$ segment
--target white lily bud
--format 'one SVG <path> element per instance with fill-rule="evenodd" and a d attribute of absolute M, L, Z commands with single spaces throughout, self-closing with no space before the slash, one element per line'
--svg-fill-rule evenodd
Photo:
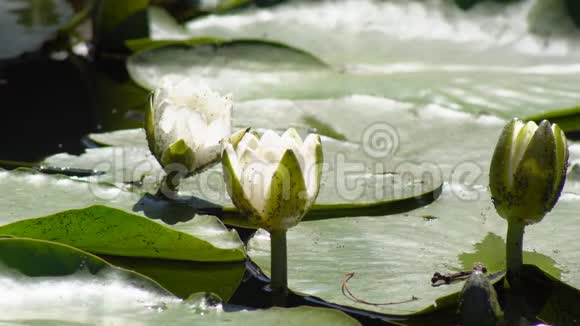
<path fill-rule="evenodd" d="M 157 89 L 151 97 L 150 106 L 146 116 L 145 128 L 150 149 L 163 167 L 173 164 L 182 164 L 191 173 L 197 172 L 219 161 L 223 146 L 222 141 L 231 135 L 231 111 L 233 104 L 229 96 L 222 97 L 205 86 L 197 84 L 187 79 L 177 80 L 165 79 L 162 87 Z"/>
<path fill-rule="evenodd" d="M 527 224 L 537 223 L 553 208 L 559 197 L 565 181 L 568 156 L 568 152 L 566 138 L 562 130 L 555 124 L 551 125 L 545 120 L 541 122 L 539 126 L 534 122 L 525 122 L 515 119 L 506 125 L 497 144 L 490 167 L 490 187 L 494 204 L 499 215 L 509 221 L 513 220 Z"/>
<path fill-rule="evenodd" d="M 298 224 L 315 201 L 319 191 L 323 160 L 321 143 L 319 135 L 311 134 L 303 141 L 295 130 L 290 128 L 281 136 L 272 131 L 266 131 L 259 140 L 253 133 L 246 133 L 238 144 L 226 144 L 223 155 L 223 163 L 224 177 L 229 195 L 236 206 L 243 213 L 248 216 L 252 223 L 269 231 L 286 230 Z"/>

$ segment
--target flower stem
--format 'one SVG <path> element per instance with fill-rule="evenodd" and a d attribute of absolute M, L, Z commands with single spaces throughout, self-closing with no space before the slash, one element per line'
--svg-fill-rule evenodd
<path fill-rule="evenodd" d="M 276 230 L 270 231 L 271 247 L 271 286 L 273 302 L 273 306 L 286 306 L 286 299 L 288 291 L 287 286 L 287 257 L 286 230 Z"/>
<path fill-rule="evenodd" d="M 507 278 L 509 285 L 507 292 L 505 318 L 507 325 L 520 325 L 522 317 L 524 313 L 524 303 L 522 279 L 523 249 L 523 240 L 525 224 L 517 220 L 508 222 L 508 226 L 506 246 L 507 272 Z"/>
<path fill-rule="evenodd" d="M 508 223 L 506 252 L 507 266 L 507 278 L 511 288 L 518 293 L 522 289 L 521 278 L 522 278 L 521 271 L 523 262 L 523 258 L 522 254 L 523 250 L 523 240 L 525 224 L 519 221 L 513 221 Z"/>

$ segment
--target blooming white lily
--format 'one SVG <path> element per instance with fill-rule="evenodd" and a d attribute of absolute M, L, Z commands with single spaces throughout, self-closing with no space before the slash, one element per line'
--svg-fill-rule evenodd
<path fill-rule="evenodd" d="M 292 127 L 281 136 L 270 130 L 266 131 L 259 139 L 253 133 L 246 133 L 238 144 L 226 144 L 223 155 L 223 162 L 224 176 L 228 192 L 234 203 L 254 224 L 269 231 L 286 230 L 296 225 L 311 207 L 318 195 L 322 168 L 322 148 L 319 135 L 311 134 L 303 141 Z"/>
<path fill-rule="evenodd" d="M 494 203 L 499 215 L 506 219 L 517 219 L 526 224 L 532 224 L 541 221 L 545 214 L 553 208 L 559 197 L 565 180 L 568 154 L 565 134 L 556 124 L 551 125 L 548 121 L 543 120 L 539 126 L 534 122 L 523 122 L 514 118 L 504 129 L 496 147 L 490 168 L 490 187 Z"/>
<path fill-rule="evenodd" d="M 233 104 L 229 96 L 222 97 L 205 86 L 197 84 L 188 79 L 177 80 L 166 78 L 160 88 L 156 89 L 151 98 L 149 109 L 147 113 L 145 127 L 149 146 L 152 152 L 163 167 L 174 163 L 181 164 L 186 167 L 189 173 L 197 172 L 219 161 L 222 148 L 222 140 L 231 135 L 231 111 Z"/>

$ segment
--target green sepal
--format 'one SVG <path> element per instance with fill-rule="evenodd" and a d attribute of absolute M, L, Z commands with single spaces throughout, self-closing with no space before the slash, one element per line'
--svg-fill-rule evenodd
<path fill-rule="evenodd" d="M 239 179 L 232 165 L 227 149 L 224 149 L 222 156 L 222 163 L 224 179 L 227 189 L 232 201 L 242 214 L 246 216 L 249 220 L 251 225 L 255 226 L 257 228 L 261 226 L 256 223 L 259 219 L 260 214 L 253 206 L 244 191 Z"/>
<path fill-rule="evenodd" d="M 165 167 L 171 164 L 181 164 L 185 166 L 189 171 L 193 165 L 194 167 L 195 159 L 195 154 L 191 148 L 187 145 L 183 139 L 179 139 L 179 140 L 171 144 L 162 154 L 160 162 L 163 167 Z"/>
<path fill-rule="evenodd" d="M 306 212 L 308 197 L 304 177 L 298 160 L 293 150 L 287 149 L 283 155 L 276 170 L 273 175 L 271 184 L 268 193 L 260 226 L 268 231 L 277 230 L 286 230 L 298 224 Z"/>
<path fill-rule="evenodd" d="M 511 154 L 513 143 L 514 130 L 517 123 L 517 119 L 514 119 L 504 127 L 500 136 L 493 155 L 490 167 L 489 178 L 490 189 L 493 202 L 499 215 L 507 219 L 509 211 L 507 207 L 511 204 L 509 199 L 510 197 L 511 187 L 509 187 L 507 180 L 512 177 L 508 175 L 509 166 L 511 158 Z"/>
<path fill-rule="evenodd" d="M 228 141 L 233 145 L 234 149 L 237 149 L 237 146 L 242 139 L 246 133 L 250 131 L 251 127 L 247 127 L 249 128 L 242 129 L 236 132 L 230 136 Z"/>
<path fill-rule="evenodd" d="M 556 124 L 552 124 L 552 130 L 554 137 L 555 141 L 556 161 L 556 168 L 558 173 L 556 173 L 556 179 L 554 185 L 552 201 L 547 204 L 551 207 L 553 207 L 560 196 L 565 182 L 568 165 L 569 154 L 566 137 L 562 129 Z"/>

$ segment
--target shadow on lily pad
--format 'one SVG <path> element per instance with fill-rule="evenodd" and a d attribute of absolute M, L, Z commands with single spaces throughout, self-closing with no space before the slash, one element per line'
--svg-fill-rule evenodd
<path fill-rule="evenodd" d="M 158 195 L 154 195 L 147 193 L 132 207 L 133 212 L 143 212 L 144 215 L 151 219 L 161 220 L 167 224 L 173 225 L 180 222 L 186 222 L 191 220 L 197 215 L 213 215 L 218 217 L 222 215 L 222 207 L 208 201 L 192 196 L 181 196 L 175 199 L 171 199 Z"/>

